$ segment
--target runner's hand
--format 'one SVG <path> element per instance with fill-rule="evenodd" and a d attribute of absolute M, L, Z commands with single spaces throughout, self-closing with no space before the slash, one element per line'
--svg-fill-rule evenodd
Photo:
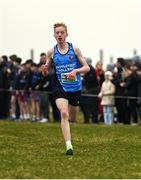
<path fill-rule="evenodd" d="M 70 80 L 74 80 L 76 76 L 76 71 L 74 70 L 70 72 L 67 76 L 68 79 Z"/>

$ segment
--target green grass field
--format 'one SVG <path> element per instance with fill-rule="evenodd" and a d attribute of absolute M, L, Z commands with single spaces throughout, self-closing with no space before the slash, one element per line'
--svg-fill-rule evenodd
<path fill-rule="evenodd" d="M 99 125 L 73 124 L 71 126 L 72 136 L 74 148 L 74 156 L 69 157 L 65 155 L 65 148 L 59 123 L 49 123 L 43 124 L 26 122 L 18 122 L 0 121 L 0 178 L 38 178 L 43 178 L 47 179 L 54 178 L 82 178 L 121 178 L 141 178 L 141 127 L 137 126 L 129 126 L 115 125 L 109 126 Z"/>

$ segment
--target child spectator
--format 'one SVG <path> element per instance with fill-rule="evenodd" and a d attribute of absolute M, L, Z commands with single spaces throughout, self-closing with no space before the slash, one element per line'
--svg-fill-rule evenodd
<path fill-rule="evenodd" d="M 113 123 L 114 114 L 113 113 L 114 100 L 114 96 L 113 96 L 115 92 L 115 87 L 113 83 L 112 82 L 112 72 L 110 71 L 106 71 L 105 74 L 105 80 L 102 84 L 101 90 L 98 96 L 101 98 L 102 98 L 101 103 L 101 104 L 103 107 L 104 119 L 104 123 L 110 125 Z"/>

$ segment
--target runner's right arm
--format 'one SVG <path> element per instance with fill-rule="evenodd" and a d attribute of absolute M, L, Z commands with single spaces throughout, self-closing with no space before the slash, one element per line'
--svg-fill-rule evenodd
<path fill-rule="evenodd" d="M 43 74 L 47 74 L 49 69 L 50 68 L 53 55 L 54 52 L 54 48 L 50 49 L 47 53 L 46 59 L 46 63 L 45 64 L 41 66 L 41 70 Z"/>

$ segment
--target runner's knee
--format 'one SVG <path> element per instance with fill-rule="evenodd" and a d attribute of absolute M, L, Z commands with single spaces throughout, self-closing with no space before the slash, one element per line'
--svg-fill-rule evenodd
<path fill-rule="evenodd" d="M 64 120 L 65 119 L 69 117 L 68 111 L 64 110 L 61 110 L 61 116 Z"/>

